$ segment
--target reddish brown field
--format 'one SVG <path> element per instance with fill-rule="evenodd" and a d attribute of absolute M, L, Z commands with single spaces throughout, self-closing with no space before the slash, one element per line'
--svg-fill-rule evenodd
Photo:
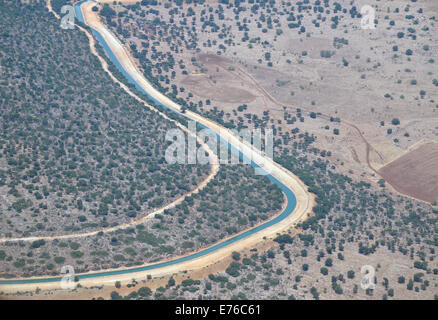
<path fill-rule="evenodd" d="M 389 183 L 398 191 L 402 193 L 425 201 L 432 202 L 438 200 L 438 143 L 428 143 L 404 155 L 380 169 L 379 172 L 385 180 Z"/>

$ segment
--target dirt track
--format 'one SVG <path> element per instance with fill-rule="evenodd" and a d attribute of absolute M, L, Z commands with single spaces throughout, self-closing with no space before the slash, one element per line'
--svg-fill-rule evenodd
<path fill-rule="evenodd" d="M 270 159 L 264 153 L 254 149 L 251 145 L 235 136 L 230 130 L 224 128 L 212 121 L 190 111 L 186 111 L 185 115 L 192 120 L 199 122 L 217 133 L 228 142 L 294 192 L 297 203 L 293 213 L 281 221 L 228 246 L 217 250 L 207 255 L 185 262 L 147 271 L 133 273 L 90 278 L 80 280 L 81 285 L 86 287 L 102 285 L 113 286 L 115 282 L 129 283 L 134 278 L 138 280 L 146 279 L 148 274 L 154 277 L 168 276 L 185 271 L 198 271 L 230 256 L 232 251 L 239 251 L 256 246 L 257 244 L 274 237 L 279 233 L 288 231 L 298 223 L 306 219 L 313 207 L 315 202 L 314 196 L 308 192 L 307 188 L 301 180 L 292 173 Z M 149 83 L 137 69 L 127 51 L 114 35 L 101 23 L 96 13 L 92 12 L 93 3 L 87 3 L 82 6 L 83 15 L 87 25 L 100 32 L 102 36 L 111 48 L 117 58 L 124 68 L 143 89 L 160 102 L 177 111 L 181 110 L 180 106 L 162 94 Z M 7 292 L 12 292 L 41 289 L 46 290 L 60 289 L 60 282 L 40 283 L 34 284 L 0 285 L 0 291 Z M 103 58 L 98 56 L 105 70 L 109 73 L 106 63 Z M 90 38 L 90 45 L 94 44 L 93 39 L 89 33 L 82 29 Z M 135 96 L 127 87 L 122 84 L 121 85 L 128 93 Z M 49 10 L 53 12 L 50 5 L 50 0 L 46 0 Z M 93 45 L 92 47 L 93 53 L 97 55 Z M 118 82 L 112 74 L 110 78 Z"/>
<path fill-rule="evenodd" d="M 212 156 L 211 165 L 211 170 L 208 176 L 194 189 L 186 194 L 183 195 L 166 205 L 145 215 L 143 215 L 129 222 L 115 226 L 93 231 L 82 233 L 76 233 L 63 235 L 45 236 L 26 237 L 6 238 L 0 238 L 0 243 L 19 241 L 52 240 L 59 239 L 68 239 L 91 236 L 96 235 L 100 232 L 106 233 L 115 231 L 121 229 L 125 229 L 142 223 L 149 219 L 153 218 L 156 214 L 160 214 L 165 210 L 170 209 L 183 202 L 186 196 L 190 196 L 197 193 L 201 190 L 215 177 L 219 170 L 218 158 L 207 145 L 200 139 L 196 137 L 199 144 L 205 149 L 208 154 Z M 85 32 L 89 40 L 91 51 L 100 61 L 104 70 L 109 74 L 113 81 L 117 82 L 127 93 L 153 111 L 156 112 L 165 119 L 177 125 L 180 129 L 184 130 L 187 134 L 193 135 L 188 129 L 175 121 L 169 118 L 163 113 L 148 105 L 136 95 L 131 90 L 118 80 L 109 72 L 107 63 L 103 58 L 99 56 L 95 48 L 95 41 L 88 31 L 79 26 L 77 26 L 81 31 Z M 47 8 L 59 19 L 59 15 L 53 11 L 50 0 L 46 0 Z"/>
<path fill-rule="evenodd" d="M 261 92 L 265 99 L 271 101 L 274 105 L 279 106 L 284 106 L 287 108 L 296 108 L 295 106 L 291 106 L 287 104 L 283 103 L 279 101 L 275 98 L 266 90 L 260 85 L 254 77 L 240 67 L 236 67 L 236 72 L 232 72 L 238 75 L 238 77 L 245 81 L 249 81 Z M 354 129 L 366 146 L 366 162 L 368 167 L 375 173 L 379 174 L 377 170 L 371 165 L 370 160 L 370 152 L 374 151 L 382 161 L 383 159 L 380 153 L 376 150 L 372 146 L 365 138 L 362 131 L 354 124 L 347 121 L 342 118 L 340 124 Z M 327 114 L 321 113 L 318 116 L 326 120 L 330 120 L 331 116 Z M 308 114 L 312 112 L 302 107 L 300 108 Z"/>

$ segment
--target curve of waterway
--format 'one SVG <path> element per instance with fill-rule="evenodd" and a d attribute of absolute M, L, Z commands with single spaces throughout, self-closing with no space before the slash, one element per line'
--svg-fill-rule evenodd
<path fill-rule="evenodd" d="M 228 142 L 232 151 L 237 152 L 244 158 L 245 162 L 250 163 L 252 167 L 263 171 L 270 181 L 278 186 L 287 198 L 287 204 L 281 213 L 272 219 L 258 226 L 240 233 L 214 245 L 191 254 L 166 261 L 137 267 L 122 269 L 92 272 L 76 275 L 81 280 L 102 277 L 106 277 L 118 275 L 124 275 L 159 269 L 180 264 L 200 258 L 216 252 L 223 248 L 228 247 L 241 241 L 247 239 L 251 236 L 261 231 L 271 227 L 278 226 L 278 230 L 283 230 L 285 226 L 280 226 L 287 218 L 291 218 L 293 212 L 297 213 L 295 219 L 291 220 L 286 226 L 290 226 L 291 223 L 297 222 L 307 214 L 313 198 L 306 190 L 302 182 L 290 172 L 274 162 L 261 153 L 256 158 L 261 166 L 248 158 L 244 153 L 251 149 L 244 143 L 240 142 L 234 137 L 229 137 L 219 136 L 216 129 L 221 127 L 214 123 L 197 115 L 197 119 L 203 120 L 202 126 L 212 130 L 217 134 L 220 139 Z M 162 103 L 155 98 L 141 87 L 139 83 L 126 71 L 112 50 L 98 30 L 91 28 L 93 34 L 102 46 L 110 59 L 122 74 L 126 77 L 128 81 L 136 86 L 139 91 L 146 95 L 157 104 L 192 120 L 194 118 L 181 113 Z M 62 276 L 58 277 L 45 277 L 21 279 L 0 280 L 0 290 L 6 285 L 35 284 L 42 284 L 62 281 Z M 75 5 L 76 16 L 82 23 L 86 23 L 80 7 L 91 0 L 84 0 Z M 263 168 L 268 164 L 273 171 L 268 174 Z M 297 202 L 297 198 L 291 186 L 298 192 L 300 198 Z M 235 145 L 230 144 L 230 140 L 235 141 Z M 230 131 L 226 131 L 228 135 Z M 274 177 L 273 174 L 279 178 Z"/>

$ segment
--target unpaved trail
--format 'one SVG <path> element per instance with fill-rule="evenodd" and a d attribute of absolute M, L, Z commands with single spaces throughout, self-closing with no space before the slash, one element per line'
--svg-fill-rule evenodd
<path fill-rule="evenodd" d="M 262 86 L 258 82 L 253 76 L 244 70 L 240 66 L 236 66 L 236 70 L 231 72 L 241 79 L 251 82 L 262 94 L 265 97 L 275 105 L 280 107 L 284 106 L 288 108 L 297 108 L 279 101 L 274 97 Z M 338 118 L 341 119 L 340 125 L 344 125 L 354 129 L 357 133 L 366 146 L 366 162 L 369 168 L 374 172 L 379 175 L 378 171 L 371 165 L 370 160 L 370 152 L 374 151 L 383 162 L 383 157 L 367 140 L 364 136 L 362 131 L 358 127 L 358 126 L 344 119 Z M 332 116 L 328 114 L 320 113 L 320 117 L 329 121 Z M 300 108 L 310 114 L 311 111 L 305 108 L 301 107 Z"/>
<path fill-rule="evenodd" d="M 255 246 L 260 243 L 273 238 L 278 234 L 288 231 L 307 218 L 315 203 L 315 196 L 308 192 L 304 183 L 291 172 L 275 162 L 263 153 L 222 126 L 191 111 L 187 110 L 184 114 L 190 119 L 198 122 L 217 133 L 226 141 L 259 166 L 263 168 L 286 187 L 294 193 L 296 200 L 296 205 L 292 213 L 278 222 L 237 241 L 196 258 L 154 269 L 120 274 L 100 275 L 81 279 L 80 282 L 82 287 L 99 286 L 113 286 L 115 282 L 129 283 L 134 279 L 138 280 L 147 279 L 147 276 L 158 277 L 166 277 L 184 272 L 192 272 L 201 270 L 229 257 L 233 251 L 241 251 Z M 100 20 L 96 13 L 91 10 L 95 4 L 89 2 L 83 4 L 81 8 L 86 24 L 99 32 L 111 49 L 123 67 L 138 84 L 156 100 L 178 112 L 182 110 L 180 106 L 162 94 L 149 83 L 134 65 L 128 52 L 119 41 L 116 36 L 112 34 Z M 38 288 L 44 290 L 60 290 L 61 281 L 47 282 L 43 281 L 52 277 L 33 277 L 34 283 L 0 284 L 0 291 L 12 293 L 19 291 L 34 290 Z M 129 268 L 121 268 L 117 269 L 91 272 L 87 273 L 88 277 L 96 273 L 114 271 L 129 270 Z M 95 53 L 113 80 L 117 81 L 113 75 L 109 72 L 104 59 Z M 89 36 L 91 46 L 93 37 L 85 30 L 81 29 Z M 120 84 L 123 88 L 135 96 L 127 87 Z M 46 0 L 50 11 L 50 0 Z M 173 256 L 170 260 L 178 259 Z M 283 203 L 285 208 L 287 203 Z"/>

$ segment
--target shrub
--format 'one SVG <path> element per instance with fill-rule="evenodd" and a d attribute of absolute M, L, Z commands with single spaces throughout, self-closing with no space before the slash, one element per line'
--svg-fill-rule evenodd
<path fill-rule="evenodd" d="M 240 253 L 238 252 L 234 252 L 236 251 L 232 252 L 232 258 L 237 261 L 241 260 L 240 259 Z"/>
<path fill-rule="evenodd" d="M 78 251 L 72 251 L 71 254 L 72 257 L 75 258 L 81 258 L 84 254 L 82 252 Z"/>
<path fill-rule="evenodd" d="M 60 264 L 64 263 L 65 262 L 65 258 L 60 256 L 58 256 L 54 258 L 55 263 Z"/>
<path fill-rule="evenodd" d="M 143 297 L 149 297 L 152 293 L 151 289 L 147 287 L 143 287 L 138 290 L 138 294 Z"/>
<path fill-rule="evenodd" d="M 282 234 L 284 235 L 280 235 L 275 238 L 274 241 L 279 243 L 282 244 L 280 243 L 285 243 L 292 244 L 293 243 L 293 239 L 290 235 L 286 234 Z"/>
<path fill-rule="evenodd" d="M 398 118 L 394 118 L 393 120 L 392 118 L 392 124 L 395 125 L 399 125 L 400 123 L 399 119 Z"/>
<path fill-rule="evenodd" d="M 112 291 L 110 295 L 112 300 L 121 300 L 123 299 L 121 295 L 115 291 Z"/>
<path fill-rule="evenodd" d="M 225 270 L 227 274 L 228 274 L 233 277 L 237 277 L 241 274 L 239 272 L 240 266 L 240 264 L 236 262 L 232 262 L 226 270 Z"/>
<path fill-rule="evenodd" d="M 30 247 L 33 249 L 38 248 L 44 245 L 45 245 L 45 240 L 41 239 L 42 240 L 37 240 L 33 242 L 32 243 Z"/>

